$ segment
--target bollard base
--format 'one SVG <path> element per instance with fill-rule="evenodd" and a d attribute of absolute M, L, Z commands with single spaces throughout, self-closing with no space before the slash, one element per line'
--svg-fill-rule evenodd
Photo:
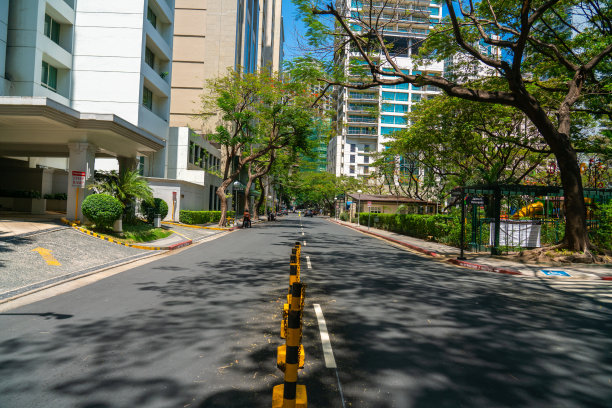
<path fill-rule="evenodd" d="M 280 370 L 284 372 L 286 363 L 286 345 L 282 345 L 277 348 L 277 365 Z M 298 368 L 303 370 L 305 361 L 305 353 L 304 348 L 302 344 L 300 344 L 298 352 Z"/>
<path fill-rule="evenodd" d="M 296 400 L 287 401 L 283 399 L 284 388 L 284 384 L 274 386 L 273 391 L 272 408 L 287 408 L 291 407 L 300 408 L 307 408 L 307 401 L 306 386 L 297 384 L 296 395 Z"/>

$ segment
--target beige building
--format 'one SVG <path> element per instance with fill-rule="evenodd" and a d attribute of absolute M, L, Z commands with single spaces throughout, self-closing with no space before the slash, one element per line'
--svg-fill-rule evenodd
<path fill-rule="evenodd" d="M 179 209 L 198 210 L 217 210 L 221 207 L 216 192 L 222 181 L 215 175 L 219 169 L 221 155 L 218 146 L 201 137 L 214 129 L 214 120 L 206 123 L 192 116 L 200 110 L 200 97 L 206 87 L 206 81 L 226 74 L 228 70 L 240 68 L 246 72 L 252 72 L 266 66 L 275 71 L 279 71 L 282 63 L 284 42 L 281 0 L 176 0 L 172 64 L 171 102 L 169 123 L 171 127 L 168 140 L 167 180 L 149 178 L 156 195 L 167 200 L 174 196 Z"/>
<path fill-rule="evenodd" d="M 234 1 L 212 0 L 176 0 L 175 9 L 175 19 L 172 92 L 170 114 L 170 126 L 177 127 L 187 126 L 205 134 L 201 121 L 192 117 L 200 108 L 200 98 L 207 80 L 225 74 L 229 68 L 243 67 L 245 71 L 252 72 L 261 67 L 270 66 L 273 71 L 280 71 L 282 62 L 284 37 L 281 0 L 244 0 Z"/>

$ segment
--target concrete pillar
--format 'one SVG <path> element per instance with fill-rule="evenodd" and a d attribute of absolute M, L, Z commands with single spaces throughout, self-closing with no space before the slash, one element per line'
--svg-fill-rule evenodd
<path fill-rule="evenodd" d="M 73 171 L 86 173 L 86 183 L 93 181 L 96 146 L 88 143 L 79 142 L 68 144 L 69 150 L 69 165 L 68 178 L 67 201 L 67 218 L 70 220 L 76 220 L 83 221 L 84 219 L 81 209 L 82 202 L 89 192 L 86 187 L 82 188 L 73 187 Z"/>
<path fill-rule="evenodd" d="M 119 166 L 119 173 L 121 173 L 126 170 L 130 170 L 131 171 L 135 170 L 138 166 L 138 159 L 135 157 L 127 157 L 119 156 L 117 158 Z"/>

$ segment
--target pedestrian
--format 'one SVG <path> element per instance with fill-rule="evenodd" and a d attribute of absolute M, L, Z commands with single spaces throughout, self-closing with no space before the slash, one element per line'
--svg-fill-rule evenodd
<path fill-rule="evenodd" d="M 251 221 L 250 214 L 247 208 L 245 211 L 243 217 L 243 228 L 251 228 Z"/>

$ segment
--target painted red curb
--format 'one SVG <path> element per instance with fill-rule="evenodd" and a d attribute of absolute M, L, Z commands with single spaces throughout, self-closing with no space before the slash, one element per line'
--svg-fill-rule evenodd
<path fill-rule="evenodd" d="M 437 253 L 417 246 L 410 244 L 404 242 L 390 237 L 357 228 L 350 225 L 343 224 L 338 222 L 334 220 L 329 220 L 343 226 L 345 226 L 361 232 L 382 238 L 393 242 L 406 247 L 433 257 L 438 257 L 441 256 Z"/>
<path fill-rule="evenodd" d="M 173 250 L 178 249 L 182 247 L 187 246 L 192 244 L 192 240 L 187 240 L 189 241 L 185 241 L 165 247 L 165 249 L 169 250 Z"/>
<path fill-rule="evenodd" d="M 612 281 L 612 276 L 604 276 L 600 278 L 602 279 L 600 280 Z"/>
<path fill-rule="evenodd" d="M 486 265 L 477 264 L 461 260 L 455 259 L 448 259 L 447 262 L 472 269 L 500 273 L 512 275 L 522 275 L 522 273 L 518 271 L 510 269 L 498 268 Z"/>
<path fill-rule="evenodd" d="M 447 262 L 472 269 L 506 274 L 513 275 L 523 275 L 520 271 L 510 269 L 498 268 L 486 265 L 477 264 L 455 259 L 448 259 Z M 343 226 L 346 226 L 355 230 L 379 237 L 410 248 L 417 251 L 433 257 L 440 257 L 438 253 L 415 246 L 383 235 L 370 232 L 345 224 L 333 220 L 329 220 Z M 609 277 L 611 281 L 612 277 Z"/>

